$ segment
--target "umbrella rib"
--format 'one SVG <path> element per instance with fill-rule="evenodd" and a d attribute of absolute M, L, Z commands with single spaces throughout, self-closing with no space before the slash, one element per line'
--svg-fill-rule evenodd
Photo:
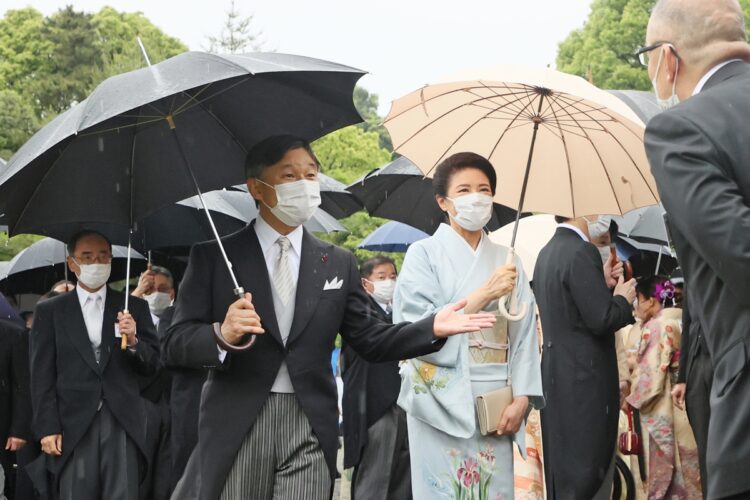
<path fill-rule="evenodd" d="M 105 129 L 101 130 L 94 130 L 87 132 L 82 132 L 77 134 L 78 136 L 85 137 L 93 135 L 106 134 L 104 133 L 116 132 L 125 129 L 136 127 L 143 125 L 147 125 L 153 123 L 164 121 L 164 117 L 159 117 L 159 118 L 148 120 L 142 122 L 130 124 L 126 124 Z"/>
<path fill-rule="evenodd" d="M 479 83 L 483 86 L 482 88 L 486 89 L 495 95 L 487 98 L 488 99 L 500 98 L 504 100 L 506 105 L 518 113 L 522 112 L 524 108 L 516 106 L 516 101 L 512 102 L 507 99 L 508 96 L 512 96 L 516 97 L 517 93 L 514 93 L 506 84 L 505 88 L 508 92 L 508 94 L 501 94 L 493 87 L 487 85 L 484 81 L 480 80 Z M 473 92 L 473 88 L 468 91 L 474 95 L 478 95 Z M 494 104 L 499 104 L 492 101 L 490 101 Z"/>
<path fill-rule="evenodd" d="M 488 160 L 490 160 L 499 146 L 500 142 L 501 142 L 511 126 L 517 120 L 520 113 L 515 119 L 510 121 L 503 131 L 498 139 L 487 157 Z M 523 109 L 522 112 L 526 110 L 533 104 L 533 100 L 527 103 Z"/>
<path fill-rule="evenodd" d="M 574 186 L 572 178 L 572 171 L 571 167 L 570 154 L 565 137 L 565 132 L 562 128 L 558 127 L 559 132 L 561 141 L 563 145 L 568 173 L 568 177 L 570 188 L 570 198 L 571 204 L 572 214 L 575 218 L 576 212 L 576 207 L 574 191 Z M 557 120 L 558 116 L 556 111 L 554 107 L 550 107 L 553 117 Z M 549 125 L 546 123 L 543 124 L 547 127 Z"/>
<path fill-rule="evenodd" d="M 412 110 L 422 106 L 426 103 L 444 96 L 446 96 L 457 93 L 468 92 L 475 89 L 488 88 L 485 86 L 476 85 L 447 91 L 425 99 L 420 100 L 420 102 L 407 108 L 400 112 L 392 116 L 386 117 L 384 123 L 391 121 Z M 518 92 L 512 92 L 507 95 L 514 96 L 518 95 Z M 424 87 L 419 90 L 423 91 L 428 87 Z M 504 97 L 504 95 L 498 94 L 499 97 Z M 479 100 L 484 100 L 484 98 Z"/>
<path fill-rule="evenodd" d="M 448 146 L 435 164 L 430 169 L 427 173 L 431 172 L 440 161 L 444 159 L 445 156 L 456 143 L 462 138 L 474 127 L 486 118 L 491 112 L 481 117 L 464 130 L 461 134 L 458 135 L 452 143 Z M 520 112 L 515 119 L 511 120 L 504 130 L 503 135 L 507 132 L 508 128 L 515 122 L 520 114 Z M 531 103 L 525 105 L 528 107 Z M 491 153 L 488 157 L 491 157 Z M 494 147 L 493 150 L 494 153 Z"/>
<path fill-rule="evenodd" d="M 583 132 L 586 138 L 593 148 L 607 178 L 609 185 L 618 207 L 619 213 L 622 214 L 622 208 L 610 176 L 608 171 L 600 154 L 596 146 L 584 129 Z M 559 108 L 564 112 L 570 116 L 569 112 L 563 107 Z M 554 95 L 552 98 L 554 99 Z"/>
<path fill-rule="evenodd" d="M 628 150 L 617 137 L 604 127 L 603 128 L 605 133 L 609 135 L 620 147 L 627 156 L 650 192 L 654 199 L 658 201 L 659 197 L 654 193 L 645 177 L 638 167 L 637 163 Z M 642 138 L 638 136 L 623 122 L 609 114 L 608 115 L 608 110 L 602 110 L 602 112 L 611 118 L 616 123 L 623 125 L 627 131 L 634 135 L 642 142 Z M 585 111 L 580 111 L 584 113 L 588 115 Z M 574 104 L 574 109 L 577 109 Z M 618 207 L 619 205 L 619 199 L 618 201 Z"/>
<path fill-rule="evenodd" d="M 445 112 L 439 116 L 424 125 L 401 143 L 395 146 L 393 150 L 397 150 L 403 147 L 409 142 L 426 129 L 433 124 L 457 110 L 463 107 L 468 105 L 472 105 L 474 103 L 463 103 Z"/>

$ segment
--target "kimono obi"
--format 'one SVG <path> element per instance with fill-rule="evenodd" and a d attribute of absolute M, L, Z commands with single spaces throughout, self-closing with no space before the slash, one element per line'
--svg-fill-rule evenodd
<path fill-rule="evenodd" d="M 502 364 L 507 363 L 509 346 L 508 333 L 508 323 L 506 318 L 498 314 L 496 324 L 491 328 L 485 328 L 477 332 L 469 333 L 469 343 L 470 365 L 487 364 Z"/>

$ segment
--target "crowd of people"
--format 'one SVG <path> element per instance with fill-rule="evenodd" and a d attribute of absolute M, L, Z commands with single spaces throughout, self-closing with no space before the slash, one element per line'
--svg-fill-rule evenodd
<path fill-rule="evenodd" d="M 640 497 L 652 499 L 750 499 L 750 440 L 748 345 L 750 341 L 750 161 L 741 128 L 750 110 L 750 51 L 737 1 L 659 0 L 652 13 L 642 55 L 663 111 L 648 124 L 645 143 L 684 279 L 644 273 L 634 277 L 611 249 L 618 222 L 607 216 L 557 217 L 557 231 L 540 253 L 532 277 L 506 247 L 492 243 L 485 232 L 501 180 L 489 160 L 471 151 L 447 156 L 433 172 L 435 200 L 447 217 L 433 235 L 410 246 L 400 271 L 393 260 L 381 255 L 359 265 L 351 253 L 319 239 L 302 227 L 320 205 L 319 164 L 307 140 L 282 134 L 260 141 L 248 152 L 245 165 L 248 190 L 258 207 L 258 217 L 245 228 L 217 242 L 195 244 L 179 285 L 168 269 L 156 265 L 142 274 L 134 291 L 119 292 L 109 286 L 113 246 L 102 233 L 83 229 L 69 240 L 67 264 L 77 283 L 61 282 L 41 297 L 33 312 L 23 319 L 6 300 L 0 301 L 0 439 L 4 446 L 0 481 L 10 499 L 330 499 L 336 478 L 340 433 L 343 437 L 344 466 L 352 469 L 351 496 L 357 499 L 480 499 L 541 498 L 575 500 L 611 498 L 619 462 L 628 462 Z M 331 369 L 331 352 L 340 334 L 343 430 L 339 430 L 337 389 Z M 224 264 L 224 251 L 233 264 L 239 288 Z"/>

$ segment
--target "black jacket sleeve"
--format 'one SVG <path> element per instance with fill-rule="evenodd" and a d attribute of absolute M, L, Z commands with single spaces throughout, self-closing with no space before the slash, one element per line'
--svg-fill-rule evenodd
<path fill-rule="evenodd" d="M 56 345 L 51 304 L 47 301 L 37 305 L 34 316 L 34 324 L 29 338 L 30 344 L 30 365 L 33 369 L 30 374 L 30 389 L 33 414 L 33 422 L 32 427 L 36 436 L 40 438 L 55 434 L 62 434 L 62 428 L 58 406 L 56 386 Z"/>
<path fill-rule="evenodd" d="M 574 302 L 584 324 L 594 335 L 610 335 L 627 325 L 635 322 L 631 306 L 624 297 L 614 296 L 606 284 L 600 258 L 593 245 L 587 244 L 577 249 L 566 279 Z"/>
<path fill-rule="evenodd" d="M 690 347 L 690 333 L 691 319 L 686 300 L 683 303 L 682 330 L 682 334 L 681 339 L 677 383 L 686 383 L 687 373 L 687 369 Z"/>
<path fill-rule="evenodd" d="M 9 435 L 29 441 L 33 439 L 31 432 L 31 400 L 29 382 L 30 373 L 29 362 L 29 333 L 22 329 L 19 333 L 13 348 L 12 356 L 13 378 L 13 400 L 12 407 L 13 411 Z"/>

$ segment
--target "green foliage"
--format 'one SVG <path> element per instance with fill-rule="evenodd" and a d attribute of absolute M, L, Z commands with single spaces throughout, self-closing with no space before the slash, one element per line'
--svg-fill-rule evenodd
<path fill-rule="evenodd" d="M 12 259 L 17 253 L 43 238 L 42 236 L 25 234 L 19 235 L 9 238 L 7 233 L 3 232 L 0 235 L 0 261 L 6 261 Z"/>
<path fill-rule="evenodd" d="M 590 14 L 583 27 L 574 31 L 560 44 L 557 57 L 557 68 L 561 71 L 581 76 L 590 80 L 600 88 L 613 89 L 651 90 L 652 87 L 646 71 L 632 54 L 645 43 L 646 30 L 651 11 L 657 0 L 593 0 Z M 740 0 L 740 4 L 744 12 L 746 24 L 750 26 L 750 0 Z"/>
<path fill-rule="evenodd" d="M 380 138 L 376 132 L 367 132 L 356 126 L 350 126 L 330 134 L 316 141 L 313 146 L 318 158 L 321 163 L 323 172 L 348 185 L 372 170 L 381 166 L 390 161 L 391 156 L 388 150 L 381 148 L 379 144 Z"/>
<path fill-rule="evenodd" d="M 38 121 L 33 108 L 24 98 L 15 91 L 10 89 L 0 90 L 0 157 L 7 160 L 34 133 L 37 128 Z"/>
<path fill-rule="evenodd" d="M 367 132 L 374 132 L 378 134 L 379 138 L 379 146 L 389 151 L 393 150 L 392 142 L 389 134 L 383 124 L 383 119 L 378 115 L 379 97 L 375 94 L 371 94 L 364 88 L 360 86 L 356 86 L 354 91 L 353 100 L 356 108 L 365 121 L 356 126 Z"/>

